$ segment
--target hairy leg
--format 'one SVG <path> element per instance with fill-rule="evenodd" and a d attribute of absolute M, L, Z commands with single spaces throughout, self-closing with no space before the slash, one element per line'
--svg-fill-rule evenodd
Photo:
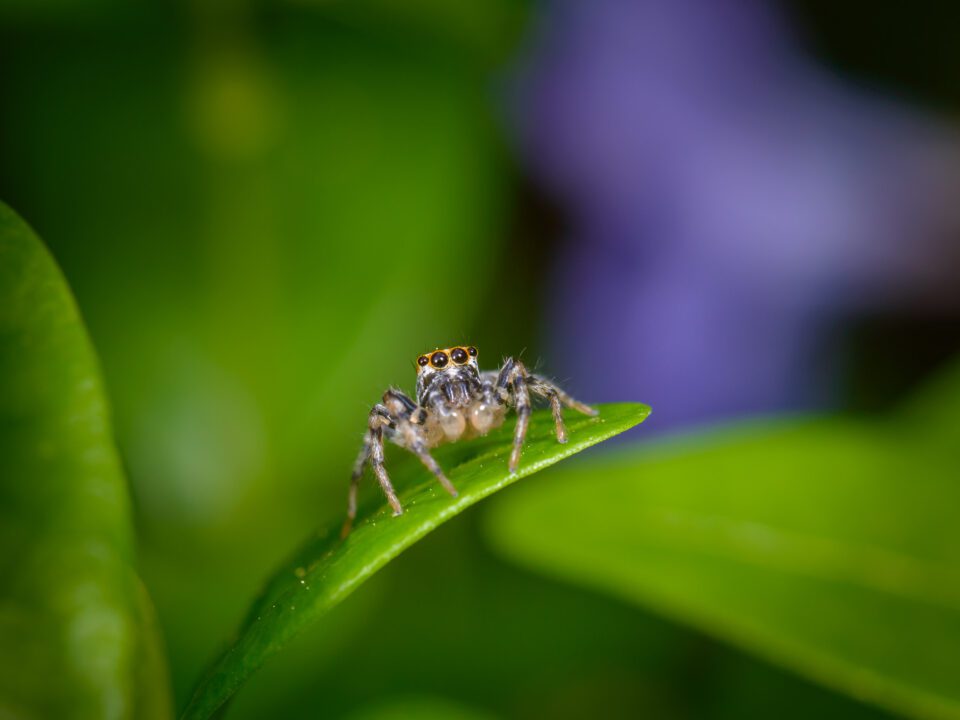
<path fill-rule="evenodd" d="M 595 416 L 597 411 L 573 398 L 550 380 L 528 372 L 522 363 L 509 357 L 498 374 L 495 388 L 498 402 L 516 407 L 518 418 L 514 436 L 514 441 L 509 463 L 510 473 L 516 472 L 528 427 L 531 410 L 530 393 L 547 399 L 550 403 L 555 424 L 557 440 L 561 443 L 567 442 L 567 433 L 562 415 L 563 406 L 569 407 L 587 415 Z"/>
<path fill-rule="evenodd" d="M 515 473 L 518 467 L 521 453 L 528 427 L 531 410 L 529 393 L 526 381 L 527 373 L 522 363 L 509 357 L 500 372 L 497 384 L 497 391 L 499 396 L 514 405 L 518 418 L 514 433 L 514 440 L 508 467 L 511 474 Z"/>
<path fill-rule="evenodd" d="M 352 476 L 348 498 L 348 514 L 341 531 L 341 537 L 346 537 L 350 532 L 357 513 L 357 496 L 359 483 L 366 465 L 370 465 L 396 516 L 403 513 L 402 505 L 392 485 L 384 464 L 383 436 L 385 427 L 395 443 L 414 453 L 452 496 L 457 497 L 457 491 L 427 449 L 421 425 L 424 417 L 423 410 L 401 391 L 391 387 L 383 396 L 383 402 L 373 407 L 368 418 L 368 428 L 363 447 L 357 459 Z"/>
<path fill-rule="evenodd" d="M 574 399 L 553 382 L 535 374 L 529 374 L 528 381 L 530 391 L 536 395 L 548 399 L 550 403 L 555 424 L 557 440 L 561 443 L 567 443 L 567 434 L 562 415 L 562 406 L 569 407 L 589 416 L 597 416 L 597 410 Z"/>
<path fill-rule="evenodd" d="M 458 496 L 457 490 L 445 475 L 439 465 L 430 453 L 422 439 L 419 437 L 409 445 L 408 449 L 416 454 L 427 469 L 431 471 L 440 483 L 449 494 L 454 497 Z"/>
<path fill-rule="evenodd" d="M 383 427 L 395 427 L 395 421 L 384 404 L 376 404 L 368 416 L 368 429 L 364 439 L 364 445 L 356 461 L 352 475 L 348 497 L 348 510 L 347 517 L 341 530 L 341 537 L 346 537 L 351 530 L 356 516 L 358 487 L 365 465 L 370 464 L 396 516 L 402 513 L 402 507 L 384 466 Z"/>
<path fill-rule="evenodd" d="M 421 425 L 423 421 L 424 414 L 421 408 L 403 393 L 392 387 L 384 396 L 384 403 L 392 412 L 397 419 L 395 431 L 393 438 L 399 445 L 413 452 L 451 495 L 457 497 L 457 492 L 451 482 L 447 479 L 439 465 L 429 452 Z"/>
<path fill-rule="evenodd" d="M 599 413 L 596 409 L 577 400 L 572 397 L 556 384 L 550 380 L 535 374 L 529 374 L 530 388 L 532 392 L 545 397 L 556 396 L 563 405 L 589 416 L 595 416 Z"/>

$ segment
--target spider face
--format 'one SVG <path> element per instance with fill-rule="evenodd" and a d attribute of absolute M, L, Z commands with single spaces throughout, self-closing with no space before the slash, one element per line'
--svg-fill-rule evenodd
<path fill-rule="evenodd" d="M 445 415 L 457 413 L 475 400 L 480 387 L 480 371 L 477 363 L 478 351 L 474 346 L 456 346 L 451 348 L 438 349 L 421 355 L 417 358 L 417 398 L 420 405 L 429 409 L 436 409 L 443 406 Z"/>
<path fill-rule="evenodd" d="M 451 348 L 438 349 L 430 353 L 420 355 L 417 359 L 418 374 L 420 373 L 441 370 L 469 365 L 476 369 L 478 352 L 475 346 L 459 346 Z"/>

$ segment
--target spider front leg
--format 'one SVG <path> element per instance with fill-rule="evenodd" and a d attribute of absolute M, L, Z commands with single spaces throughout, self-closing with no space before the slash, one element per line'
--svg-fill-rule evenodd
<path fill-rule="evenodd" d="M 353 469 L 348 497 L 348 508 L 347 517 L 341 529 L 341 538 L 345 538 L 350 532 L 357 513 L 357 497 L 359 485 L 366 463 L 370 464 L 396 516 L 404 512 L 384 466 L 383 427 L 396 427 L 396 422 L 385 405 L 377 403 L 368 415 L 368 429 L 364 439 L 364 444 Z"/>
<path fill-rule="evenodd" d="M 368 420 L 368 428 L 363 447 L 357 459 L 352 476 L 348 500 L 348 515 L 341 531 L 341 537 L 346 537 L 350 531 L 357 512 L 357 497 L 359 481 L 366 463 L 370 464 L 393 510 L 393 516 L 403 514 L 403 508 L 391 483 L 384 464 L 383 436 L 385 428 L 392 441 L 414 453 L 452 496 L 457 497 L 457 491 L 428 451 L 422 427 L 424 411 L 401 391 L 392 388 L 383 395 L 383 403 L 378 404 L 371 410 Z"/>
<path fill-rule="evenodd" d="M 383 400 L 386 405 L 398 419 L 391 438 L 397 444 L 414 453 L 428 470 L 435 476 L 447 492 L 455 498 L 458 494 L 452 483 L 447 479 L 439 465 L 429 452 L 425 434 L 422 425 L 426 416 L 426 411 L 398 389 L 392 388 L 385 393 Z"/>
<path fill-rule="evenodd" d="M 508 466 L 510 474 L 515 473 L 518 467 L 520 456 L 527 431 L 531 412 L 529 392 L 526 384 L 527 372 L 522 363 L 509 357 L 500 371 L 497 383 L 497 392 L 502 402 L 513 405 L 517 413 L 517 422 L 514 433 L 514 442 Z"/>
<path fill-rule="evenodd" d="M 530 403 L 530 392 L 550 400 L 554 420 L 557 439 L 561 444 L 567 442 L 567 434 L 562 415 L 562 407 L 566 406 L 593 417 L 597 414 L 596 410 L 574 399 L 551 381 L 528 372 L 521 362 L 509 357 L 500 372 L 497 383 L 497 392 L 501 401 L 515 406 L 518 418 L 514 434 L 514 441 L 509 463 L 509 471 L 514 474 L 518 467 L 523 445 L 528 427 L 531 410 Z"/>

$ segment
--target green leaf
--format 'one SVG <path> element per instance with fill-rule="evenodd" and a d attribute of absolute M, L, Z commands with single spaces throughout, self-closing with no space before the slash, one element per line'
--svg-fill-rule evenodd
<path fill-rule="evenodd" d="M 406 720 L 413 718 L 420 720 L 492 720 L 495 716 L 468 706 L 444 698 L 417 695 L 389 699 L 374 703 L 364 707 L 348 716 L 349 720 Z"/>
<path fill-rule="evenodd" d="M 519 470 L 513 477 L 506 471 L 512 433 L 510 423 L 484 438 L 440 448 L 435 455 L 460 493 L 452 499 L 422 467 L 410 458 L 388 465 L 406 512 L 395 519 L 379 496 L 373 512 L 359 513 L 361 519 L 346 540 L 339 540 L 340 519 L 308 541 L 270 580 L 240 628 L 236 639 L 201 682 L 183 716 L 190 719 L 210 717 L 266 659 L 279 651 L 296 635 L 336 605 L 385 564 L 441 524 L 497 490 L 641 423 L 649 413 L 649 408 L 639 404 L 613 404 L 600 406 L 598 418 L 568 414 L 569 443 L 557 444 L 549 411 L 534 413 Z"/>
<path fill-rule="evenodd" d="M 896 422 L 809 419 L 749 425 L 644 450 L 632 449 L 602 462 L 561 470 L 520 490 L 510 503 L 498 503 L 486 517 L 488 536 L 502 553 L 526 566 L 651 608 L 854 696 L 911 715 L 934 718 L 960 718 L 960 540 L 957 432 L 950 442 L 936 442 Z"/>
<path fill-rule="evenodd" d="M 97 363 L 70 291 L 48 253 L 32 232 L 8 207 L 0 203 L 0 579 L 0 717 L 163 718 L 172 714 L 165 671 L 149 601 L 132 568 L 132 532 L 127 491 L 113 442 Z"/>

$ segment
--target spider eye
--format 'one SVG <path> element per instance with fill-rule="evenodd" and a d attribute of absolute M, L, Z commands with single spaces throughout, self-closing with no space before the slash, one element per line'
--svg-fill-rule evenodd
<path fill-rule="evenodd" d="M 433 354 L 430 358 L 430 364 L 435 368 L 441 368 L 445 367 L 448 363 L 448 357 L 445 352 L 438 351 Z"/>
<path fill-rule="evenodd" d="M 421 356 L 417 358 L 417 362 L 418 366 L 423 367 L 427 365 L 429 361 L 429 359 L 425 356 Z"/>
<path fill-rule="evenodd" d="M 477 348 L 471 346 L 469 347 L 468 347 L 467 351 L 471 357 L 476 357 L 478 354 Z"/>
<path fill-rule="evenodd" d="M 462 348 L 458 347 L 451 351 L 450 358 L 457 364 L 462 364 L 466 363 L 468 359 L 468 355 L 466 351 Z"/>

